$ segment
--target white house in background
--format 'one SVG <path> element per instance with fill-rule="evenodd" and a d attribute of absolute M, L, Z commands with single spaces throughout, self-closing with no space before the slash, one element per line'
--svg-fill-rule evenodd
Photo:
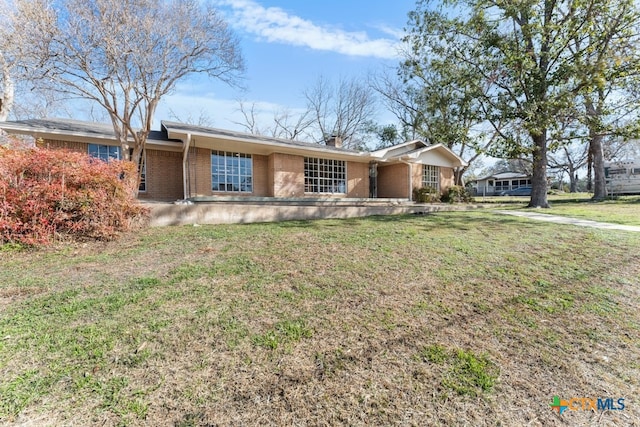
<path fill-rule="evenodd" d="M 640 160 L 625 160 L 623 161 L 616 161 L 604 162 L 607 192 L 611 195 L 628 194 L 640 194 Z"/>
<path fill-rule="evenodd" d="M 473 188 L 476 196 L 488 196 L 501 195 L 502 192 L 523 187 L 531 187 L 531 175 L 515 172 L 502 172 L 472 181 Z"/>

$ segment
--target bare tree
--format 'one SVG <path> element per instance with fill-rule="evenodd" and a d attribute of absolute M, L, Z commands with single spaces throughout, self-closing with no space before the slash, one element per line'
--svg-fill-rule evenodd
<path fill-rule="evenodd" d="M 59 93 L 96 102 L 108 113 L 125 159 L 138 162 L 145 145 L 155 110 L 161 98 L 175 88 L 177 82 L 195 73 L 204 74 L 227 83 L 235 83 L 244 66 L 237 40 L 219 13 L 209 5 L 203 5 L 197 0 L 16 0 L 15 28 L 27 28 L 17 44 L 22 53 L 22 66 L 37 71 L 39 80 L 50 82 Z"/>
<path fill-rule="evenodd" d="M 410 78 L 401 79 L 386 73 L 380 74 L 371 79 L 373 89 L 379 93 L 384 103 L 400 122 L 406 135 L 411 139 L 422 138 L 430 143 L 442 143 L 467 162 L 467 166 L 455 168 L 454 177 L 456 185 L 464 185 L 463 176 L 472 165 L 476 161 L 494 145 L 503 126 L 502 121 L 498 118 L 493 121 L 492 126 L 480 117 L 476 110 L 482 108 L 470 97 L 462 94 L 462 90 L 458 90 L 454 81 L 445 74 L 454 72 L 450 66 L 441 71 L 414 75 Z"/>
<path fill-rule="evenodd" d="M 568 173 L 570 186 L 570 193 L 576 193 L 578 185 L 578 170 L 584 167 L 587 163 L 589 144 L 584 141 L 581 141 L 570 144 L 564 144 L 555 152 L 548 155 L 549 168 Z"/>
<path fill-rule="evenodd" d="M 214 121 L 208 113 L 208 112 L 203 109 L 200 109 L 197 118 L 190 113 L 185 116 L 180 114 L 176 112 L 172 109 L 169 109 L 169 117 L 179 122 L 192 125 L 206 127 L 213 127 Z"/>
<path fill-rule="evenodd" d="M 316 142 L 325 142 L 327 138 L 334 136 L 341 138 L 345 147 L 354 148 L 364 145 L 359 138 L 359 133 L 366 133 L 367 126 L 375 114 L 376 100 L 368 85 L 355 78 L 347 79 L 343 78 L 335 85 L 321 75 L 314 86 L 304 92 L 307 103 L 307 107 L 318 130 Z"/>
<path fill-rule="evenodd" d="M 380 95 L 382 102 L 386 107 L 398 120 L 409 139 L 415 139 L 421 136 L 420 130 L 424 121 L 424 112 L 420 105 L 418 94 L 414 87 L 403 83 L 400 79 L 391 75 L 387 72 L 383 72 L 371 78 L 371 87 Z"/>
<path fill-rule="evenodd" d="M 8 3 L 4 2 L 0 4 L 0 34 L 0 121 L 5 121 L 8 117 L 9 112 L 13 106 L 15 89 L 14 80 L 12 75 L 13 71 L 13 61 L 7 56 L 8 50 L 12 44 L 11 35 L 13 31 L 12 29 L 11 22 L 7 17 L 10 10 Z"/>
<path fill-rule="evenodd" d="M 0 121 L 5 121 L 8 117 L 9 112 L 13 106 L 14 96 L 14 82 L 11 74 L 12 72 L 9 62 L 6 60 L 1 47 L 0 48 L 0 78 L 1 82 L 0 87 Z"/>
<path fill-rule="evenodd" d="M 288 109 L 284 109 L 275 113 L 273 118 L 274 124 L 272 131 L 272 137 L 294 140 L 305 139 L 311 138 L 310 129 L 313 124 L 313 120 L 310 116 L 310 112 L 307 110 L 297 115 Z"/>
<path fill-rule="evenodd" d="M 252 102 L 250 106 L 246 105 L 245 101 L 241 100 L 238 100 L 238 108 L 236 111 L 240 113 L 243 117 L 243 121 L 241 122 L 234 121 L 233 123 L 238 125 L 242 127 L 245 132 L 254 135 L 263 135 L 266 133 L 260 129 L 258 120 L 257 115 L 258 114 L 257 109 L 256 103 Z"/>

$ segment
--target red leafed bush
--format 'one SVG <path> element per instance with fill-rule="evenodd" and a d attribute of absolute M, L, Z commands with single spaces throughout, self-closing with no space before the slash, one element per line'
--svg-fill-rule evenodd
<path fill-rule="evenodd" d="M 51 243 L 57 236 L 67 235 L 80 239 L 88 238 L 106 240 L 113 239 L 119 232 L 127 230 L 147 214 L 147 210 L 138 204 L 134 196 L 137 183 L 137 174 L 135 164 L 123 161 L 103 162 L 86 154 L 60 150 L 52 150 L 36 148 L 26 149 L 0 147 L 0 244 L 12 242 L 30 245 Z"/>

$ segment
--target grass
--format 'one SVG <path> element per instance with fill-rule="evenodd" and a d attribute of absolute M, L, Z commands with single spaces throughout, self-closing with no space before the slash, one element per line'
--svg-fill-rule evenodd
<path fill-rule="evenodd" d="M 640 196 L 626 196 L 597 202 L 593 202 L 589 200 L 578 203 L 561 203 L 563 202 L 552 203 L 551 208 L 548 213 L 553 214 L 597 221 L 640 226 Z"/>
<path fill-rule="evenodd" d="M 241 225 L 154 228 L 115 242 L 68 245 L 46 250 L 4 249 L 0 255 L 0 423 L 47 425 L 161 425 L 194 426 L 221 424 L 401 425 L 634 425 L 640 417 L 637 397 L 640 386 L 639 234 L 555 225 L 473 211 L 427 215 Z M 625 397 L 626 409 L 617 413 L 566 412 L 560 418 L 548 408 L 553 397 Z"/>
<path fill-rule="evenodd" d="M 591 200 L 592 194 L 584 193 L 549 194 L 548 198 L 551 208 L 545 209 L 543 213 L 619 224 L 640 226 L 640 196 L 622 196 L 595 202 Z M 476 197 L 476 201 L 482 203 L 500 205 L 501 208 L 520 209 L 526 206 L 529 201 L 529 197 Z"/>

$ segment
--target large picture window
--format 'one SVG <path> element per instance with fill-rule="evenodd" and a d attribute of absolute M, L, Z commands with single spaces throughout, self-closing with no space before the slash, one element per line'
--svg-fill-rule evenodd
<path fill-rule="evenodd" d="M 212 189 L 215 192 L 243 192 L 251 193 L 253 190 L 252 169 L 253 171 L 252 156 L 249 154 L 238 153 L 219 151 L 212 151 L 211 159 Z"/>
<path fill-rule="evenodd" d="M 304 157 L 305 193 L 335 193 L 346 194 L 346 165 L 345 161 L 314 158 L 308 158 Z"/>
<path fill-rule="evenodd" d="M 91 156 L 102 160 L 108 162 L 112 160 L 121 160 L 121 152 L 119 146 L 113 146 L 97 144 L 88 144 L 88 152 Z M 140 179 L 139 192 L 146 192 L 146 154 L 144 150 L 139 160 L 138 169 L 140 172 Z M 129 155 L 131 156 L 134 150 L 130 148 Z"/>
<path fill-rule="evenodd" d="M 423 165 L 423 170 L 422 183 L 423 187 L 427 188 L 427 187 L 435 189 L 436 191 L 440 191 L 440 169 L 438 166 L 428 165 Z"/>

